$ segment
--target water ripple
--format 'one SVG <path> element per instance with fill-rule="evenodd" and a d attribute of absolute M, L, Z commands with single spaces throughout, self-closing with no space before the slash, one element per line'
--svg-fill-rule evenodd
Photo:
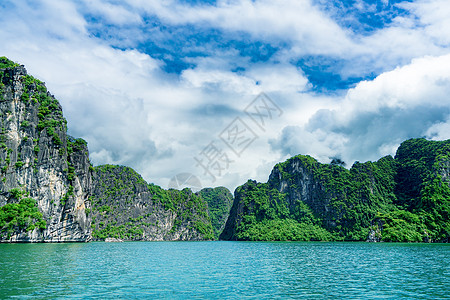
<path fill-rule="evenodd" d="M 95 298 L 230 299 L 242 298 L 269 299 L 303 298 L 308 299 L 396 299 L 400 298 L 415 299 L 444 299 L 450 295 L 450 244 L 382 244 L 360 243 L 255 243 L 233 242 L 131 242 L 127 243 L 52 244 L 0 244 L 0 297 L 51 299 L 66 298 L 88 299 Z"/>

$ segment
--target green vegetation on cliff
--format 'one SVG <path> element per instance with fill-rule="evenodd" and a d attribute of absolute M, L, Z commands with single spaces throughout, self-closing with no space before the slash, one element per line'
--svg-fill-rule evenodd
<path fill-rule="evenodd" d="M 111 237 L 127 240 L 205 240 L 214 239 L 213 232 L 205 201 L 187 189 L 181 191 L 175 190 L 165 190 L 153 184 L 147 184 L 143 178 L 132 169 L 128 167 L 109 165 L 103 165 L 95 168 L 94 187 L 91 198 L 92 211 L 88 213 L 92 216 L 93 238 L 101 240 Z"/>
<path fill-rule="evenodd" d="M 370 240 L 402 242 L 409 241 L 439 241 L 448 242 L 450 235 L 450 190 L 449 186 L 450 160 L 450 141 L 438 142 L 421 139 L 413 139 L 404 142 L 399 148 L 395 159 L 389 156 L 383 158 L 376 162 L 356 163 L 348 170 L 337 164 L 321 164 L 311 157 L 299 155 L 275 166 L 267 183 L 258 183 L 251 181 L 236 189 L 236 197 L 229 220 L 221 238 L 226 239 L 251 240 L 340 240 L 361 241 Z"/>
<path fill-rule="evenodd" d="M 0 69 L 4 69 L 13 67 L 18 66 L 18 64 L 10 60 L 6 57 L 2 56 L 1 58 L 0 56 Z"/>
<path fill-rule="evenodd" d="M 66 127 L 67 122 L 62 114 L 62 110 L 58 101 L 48 93 L 47 89 L 41 81 L 29 75 L 25 75 L 23 81 L 26 91 L 21 95 L 21 100 L 27 104 L 30 100 L 34 105 L 38 105 L 38 112 L 37 116 L 39 121 L 36 127 L 40 133 L 45 129 L 48 136 L 52 138 L 54 144 L 58 146 L 62 146 L 61 133 L 68 131 Z"/>
<path fill-rule="evenodd" d="M 223 187 L 218 187 L 214 188 L 205 188 L 198 192 L 198 195 L 207 202 L 209 215 L 210 216 L 215 238 L 218 239 L 220 234 L 223 230 L 229 214 L 233 201 L 233 196 L 227 188 Z"/>
<path fill-rule="evenodd" d="M 46 222 L 43 218 L 42 213 L 40 213 L 35 200 L 27 197 L 23 199 L 24 192 L 18 189 L 14 189 L 8 192 L 11 194 L 11 201 L 19 201 L 17 202 L 12 202 L 0 207 L 0 236 L 3 238 L 9 239 L 13 233 L 27 233 L 34 230 L 35 228 L 46 229 Z"/>
<path fill-rule="evenodd" d="M 2 228 L 8 227 L 11 242 L 38 242 L 86 241 L 91 239 L 90 221 L 84 213 L 85 208 L 89 209 L 88 197 L 90 178 L 89 157 L 86 142 L 68 137 L 66 120 L 63 115 L 62 107 L 54 96 L 50 94 L 43 82 L 28 74 L 24 66 L 13 62 L 4 57 L 0 57 L 0 206 L 4 213 L 2 217 Z M 27 198 L 19 200 L 11 200 L 8 192 L 17 188 L 27 192 Z M 44 230 L 33 230 L 31 237 L 28 233 L 35 226 Z M 0 239 L 5 239 L 5 234 Z M 40 222 L 40 216 L 44 222 Z"/>
<path fill-rule="evenodd" d="M 236 197 L 234 206 L 227 225 L 230 225 L 237 213 L 234 209 L 237 209 L 238 202 L 241 206 L 241 211 L 239 214 L 240 221 L 235 223 L 234 233 L 230 233 L 230 227 L 226 227 L 220 238 L 226 240 L 230 239 L 260 241 L 283 241 L 287 240 L 298 241 L 308 241 L 333 240 L 331 234 L 320 226 L 320 219 L 315 216 L 309 206 L 300 201 L 296 201 L 292 206 L 288 201 L 286 193 L 281 193 L 277 190 L 266 183 L 260 183 L 250 180 L 244 185 L 237 188 L 235 193 Z"/>

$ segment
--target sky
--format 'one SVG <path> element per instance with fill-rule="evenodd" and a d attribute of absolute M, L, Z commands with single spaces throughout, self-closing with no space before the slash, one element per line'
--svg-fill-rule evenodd
<path fill-rule="evenodd" d="M 423 137 L 438 140 L 450 139 L 450 2 L 443 0 L 402 1 L 398 0 L 286 0 L 282 1 L 254 0 L 193 1 L 183 0 L 76 0 L 1 0 L 0 5 L 0 55 L 25 65 L 29 73 L 45 82 L 48 89 L 62 104 L 70 135 L 84 138 L 88 143 L 92 164 L 118 164 L 132 167 L 148 181 L 167 188 L 175 177 L 181 188 L 186 178 L 195 178 L 196 187 L 227 186 L 231 191 L 249 179 L 265 182 L 275 164 L 298 154 L 311 155 L 325 164 L 338 157 L 349 167 L 356 161 L 377 160 L 386 155 L 394 155 L 399 144 L 406 139 Z"/>

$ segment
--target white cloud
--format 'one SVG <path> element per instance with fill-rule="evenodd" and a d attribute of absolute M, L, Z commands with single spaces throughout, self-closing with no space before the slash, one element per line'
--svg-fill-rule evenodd
<path fill-rule="evenodd" d="M 291 65 L 285 64 L 259 64 L 251 67 L 247 73 L 249 77 L 253 78 L 257 82 L 263 92 L 277 92 L 292 93 L 303 92 L 309 87 L 309 83 L 307 79 L 303 74 L 301 70 Z"/>
<path fill-rule="evenodd" d="M 409 63 L 414 58 L 426 55 L 442 55 L 448 52 L 450 37 L 447 24 L 450 19 L 450 5 L 444 0 L 427 0 L 397 4 L 411 13 L 394 19 L 387 27 L 379 29 L 368 35 L 359 35 L 339 26 L 331 16 L 321 10 L 309 0 L 275 2 L 267 0 L 253 1 L 247 0 L 219 1 L 214 5 L 192 5 L 172 0 L 164 2 L 156 1 L 128 0 L 128 5 L 156 16 L 167 24 L 178 25 L 194 24 L 201 28 L 217 28 L 230 32 L 244 32 L 250 34 L 252 38 L 275 44 L 282 42 L 287 46 L 278 52 L 274 59 L 286 63 L 305 55 L 327 55 L 355 63 L 347 63 L 340 72 L 344 78 L 372 74 L 378 74 Z M 369 5 L 362 1 L 357 1 L 356 6 L 362 13 L 376 10 L 376 5 Z"/>
<path fill-rule="evenodd" d="M 412 2 L 403 2 L 396 5 L 406 10 L 409 14 L 397 17 L 387 26 L 377 30 L 372 34 L 365 36 L 355 36 L 353 39 L 353 47 L 347 55 L 347 57 L 355 61 L 359 61 L 359 64 L 351 65 L 343 71 L 346 76 L 358 76 L 358 73 L 366 72 L 367 73 L 373 72 L 380 73 L 391 70 L 396 67 L 409 64 L 412 59 L 422 57 L 428 55 L 437 56 L 449 53 L 450 49 L 450 5 L 448 1 L 442 0 L 421 0 Z"/>
<path fill-rule="evenodd" d="M 96 0 L 86 0 L 82 3 L 42 0 L 30 5 L 20 1 L 7 1 L 9 11 L 3 12 L 0 26 L 1 54 L 25 64 L 30 73 L 47 82 L 49 89 L 61 101 L 72 134 L 87 138 L 94 163 L 118 163 L 132 166 L 148 180 L 164 186 L 175 173 L 192 172 L 199 176 L 204 185 L 226 185 L 232 188 L 250 178 L 266 180 L 272 165 L 286 155 L 310 154 L 324 161 L 333 156 L 341 156 L 345 161 L 373 159 L 392 152 L 404 138 L 426 135 L 435 138 L 447 138 L 449 130 L 450 55 L 446 55 L 449 38 L 447 27 L 449 6 L 441 1 L 417 1 L 403 6 L 415 14 L 398 18 L 388 27 L 366 36 L 359 36 L 342 27 L 308 1 L 218 1 L 216 5 L 193 6 L 175 1 L 156 1 L 128 0 L 125 4 Z M 193 58 L 195 65 L 178 76 L 164 73 L 162 62 L 136 50 L 121 50 L 111 47 L 106 41 L 90 36 L 84 13 L 96 15 L 113 24 L 130 28 L 138 34 L 129 38 L 139 41 L 153 36 L 138 31 L 145 14 L 157 15 L 166 26 L 190 24 L 223 30 L 233 34 L 247 33 L 249 38 L 285 45 L 270 61 L 254 63 L 234 49 L 219 49 L 209 57 Z M 267 92 L 283 111 L 282 118 L 273 121 L 266 131 L 257 131 L 258 139 L 241 157 L 234 157 L 227 175 L 212 183 L 196 165 L 193 158 L 237 116 L 245 117 L 242 111 L 260 91 Z M 386 71 L 373 80 L 360 83 L 343 96 L 320 96 L 307 91 L 311 87 L 304 73 L 291 63 L 305 54 L 322 54 L 350 62 L 342 72 L 342 76 L 359 76 L 371 71 L 375 73 Z M 242 66 L 241 72 L 232 72 L 233 67 Z"/>
<path fill-rule="evenodd" d="M 350 50 L 351 43 L 347 33 L 332 20 L 312 4 L 310 0 L 293 0 L 277 2 L 267 0 L 255 1 L 245 0 L 233 1 L 223 0 L 214 5 L 193 6 L 175 1 L 168 1 L 164 2 L 156 1 L 128 0 L 130 5 L 156 15 L 165 22 L 176 25 L 185 24 L 198 24 L 231 31 L 241 31 L 249 33 L 256 38 L 266 40 L 276 39 L 281 40 L 295 41 L 304 53 L 330 54 L 343 53 Z"/>
<path fill-rule="evenodd" d="M 413 60 L 410 64 L 380 75 L 372 81 L 366 81 L 359 83 L 356 88 L 349 90 L 342 109 L 345 113 L 341 115 L 341 119 L 346 119 L 355 114 L 355 110 L 362 112 L 377 112 L 384 108 L 392 108 L 405 109 L 421 105 L 436 106 L 450 104 L 450 100 L 448 97 L 450 90 L 450 54 L 437 57 L 426 57 Z"/>
<path fill-rule="evenodd" d="M 102 16 L 108 23 L 118 25 L 123 25 L 138 24 L 142 23 L 142 19 L 139 14 L 117 4 L 114 4 L 100 0 L 83 0 L 84 9 L 90 13 Z"/>
<path fill-rule="evenodd" d="M 238 93 L 244 93 L 251 92 L 254 88 L 257 82 L 245 76 L 241 76 L 236 73 L 229 71 L 204 69 L 200 67 L 195 69 L 190 69 L 183 71 L 181 76 L 186 82 L 186 83 L 195 88 L 216 89 L 228 91 L 234 91 Z"/>
<path fill-rule="evenodd" d="M 402 3 L 401 6 L 413 12 L 419 20 L 419 25 L 423 27 L 425 32 L 432 40 L 434 44 L 446 47 L 450 46 L 450 6 L 448 1 L 444 0 L 420 0 L 410 3 Z"/>
<path fill-rule="evenodd" d="M 221 67 L 219 68 L 215 67 L 211 68 L 211 65 L 202 62 L 194 69 L 188 69 L 182 72 L 181 78 L 189 85 L 196 88 L 217 89 L 227 92 L 231 92 L 243 95 L 255 95 L 262 92 L 282 92 L 287 94 L 301 92 L 305 91 L 309 85 L 307 78 L 302 74 L 301 70 L 291 65 L 285 64 L 257 64 L 240 73 L 232 72 Z"/>
<path fill-rule="evenodd" d="M 13 40 L 21 39 L 26 37 L 33 40 L 39 39 L 40 35 L 48 35 L 55 39 L 63 39 L 72 36 L 76 36 L 86 34 L 86 22 L 76 11 L 76 5 L 69 0 L 56 1 L 58 2 L 47 0 L 36 1 L 31 4 L 21 1 L 6 1 L 5 5 L 13 6 L 13 12 L 2 15 L 2 34 L 8 33 L 15 36 Z"/>
<path fill-rule="evenodd" d="M 437 139 L 444 139 L 449 138 L 450 95 L 450 54 L 436 57 L 426 57 L 414 60 L 408 65 L 380 75 L 372 81 L 365 81 L 360 83 L 348 92 L 337 107 L 330 109 L 321 109 L 316 112 L 305 126 L 286 127 L 278 138 L 272 141 L 272 147 L 279 150 L 284 154 L 294 155 L 296 153 L 310 154 L 323 160 L 328 157 L 339 156 L 348 162 L 358 161 L 375 160 L 384 155 L 393 154 L 399 143 L 409 138 L 426 136 Z"/>
<path fill-rule="evenodd" d="M 445 121 L 434 124 L 426 131 L 426 137 L 435 140 L 445 140 L 450 139 L 450 115 Z"/>
<path fill-rule="evenodd" d="M 345 149 L 345 144 L 349 142 L 349 139 L 338 133 L 329 132 L 318 128 L 310 131 L 303 127 L 299 126 L 289 126 L 284 128 L 278 139 L 271 140 L 271 144 L 274 150 L 278 150 L 282 152 L 282 154 L 288 157 L 294 156 L 299 154 L 306 155 L 310 155 L 324 163 L 329 163 L 331 157 L 341 156 Z"/>

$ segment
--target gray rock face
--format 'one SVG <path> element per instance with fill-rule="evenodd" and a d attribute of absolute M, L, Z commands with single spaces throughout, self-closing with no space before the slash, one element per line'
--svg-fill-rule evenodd
<path fill-rule="evenodd" d="M 0 232 L 0 242 L 80 242 L 89 241 L 91 237 L 90 221 L 85 212 L 90 205 L 88 200 L 91 184 L 91 174 L 87 145 L 80 140 L 75 140 L 67 136 L 66 121 L 63 117 L 61 107 L 56 99 L 48 93 L 44 84 L 28 75 L 23 65 L 10 68 L 0 69 L 0 126 L 1 130 L 0 141 L 0 206 L 19 201 L 11 196 L 10 190 L 19 189 L 35 199 L 47 225 L 46 230 L 37 229 L 27 232 L 22 230 L 7 234 Z"/>
<path fill-rule="evenodd" d="M 285 168 L 282 172 L 278 167 L 273 169 L 269 177 L 268 184 L 273 188 L 277 189 L 279 192 L 287 194 L 287 199 L 289 203 L 289 207 L 291 211 L 295 208 L 297 202 L 301 201 L 305 203 L 321 216 L 329 210 L 329 203 L 330 199 L 336 196 L 334 191 L 326 191 L 323 181 L 315 174 L 312 169 L 307 166 L 304 161 L 297 157 L 295 157 L 290 160 L 289 164 L 286 164 Z"/>
<path fill-rule="evenodd" d="M 369 231 L 369 233 L 366 241 L 369 242 L 381 242 L 382 238 L 383 223 L 382 222 L 378 220 L 378 222 L 375 222 L 375 225 L 372 225 Z"/>

